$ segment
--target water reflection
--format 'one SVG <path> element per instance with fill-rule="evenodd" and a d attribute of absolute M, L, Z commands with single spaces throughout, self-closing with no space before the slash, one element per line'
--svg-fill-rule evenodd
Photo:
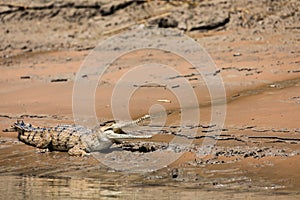
<path fill-rule="evenodd" d="M 222 199 L 241 198 L 258 198 L 273 199 L 275 195 L 256 192 L 243 192 L 231 191 L 209 190 L 204 190 L 200 188 L 194 188 L 192 189 L 169 186 L 144 186 L 140 185 L 136 187 L 123 185 L 115 182 L 104 182 L 100 180 L 94 179 L 59 178 L 44 178 L 15 176 L 0 176 L 0 199 L 44 199 L 42 200 L 51 199 L 144 199 L 142 200 L 155 198 L 164 199 L 217 199 L 224 198 Z M 298 198 L 300 196 L 288 194 L 289 199 Z M 286 195 L 276 196 L 276 199 L 286 199 Z"/>
<path fill-rule="evenodd" d="M 1 192 L 1 199 L 75 199 L 90 199 L 102 197 L 113 197 L 118 199 L 122 192 L 117 190 L 113 185 L 100 183 L 101 181 L 85 179 L 57 178 L 40 178 L 32 177 L 10 176 L 3 176 L 0 184 Z"/>

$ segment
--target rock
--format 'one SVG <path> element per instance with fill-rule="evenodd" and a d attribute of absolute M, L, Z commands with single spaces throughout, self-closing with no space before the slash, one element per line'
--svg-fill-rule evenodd
<path fill-rule="evenodd" d="M 179 174 L 179 170 L 176 168 L 175 168 L 171 170 L 171 177 L 174 179 L 178 178 Z"/>
<path fill-rule="evenodd" d="M 236 53 L 234 53 L 233 56 L 236 57 L 243 55 L 242 54 L 238 52 Z"/>
<path fill-rule="evenodd" d="M 69 80 L 66 78 L 59 78 L 57 79 L 52 79 L 51 82 L 65 82 Z"/>
<path fill-rule="evenodd" d="M 20 76 L 20 79 L 30 79 L 31 77 L 27 75 L 23 76 Z"/>
<path fill-rule="evenodd" d="M 158 27 L 163 28 L 176 28 L 178 25 L 178 21 L 171 17 L 165 17 L 167 18 L 163 18 L 159 19 L 158 23 Z"/>

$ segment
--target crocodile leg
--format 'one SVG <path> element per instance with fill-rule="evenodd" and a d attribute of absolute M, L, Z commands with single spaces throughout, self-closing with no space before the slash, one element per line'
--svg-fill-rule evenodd
<path fill-rule="evenodd" d="M 80 145 L 77 145 L 72 148 L 68 150 L 68 154 L 72 156 L 85 156 L 89 154 L 83 149 L 86 148 Z"/>

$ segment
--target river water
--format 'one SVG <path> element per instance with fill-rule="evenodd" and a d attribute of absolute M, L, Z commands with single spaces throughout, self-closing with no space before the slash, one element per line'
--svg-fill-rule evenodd
<path fill-rule="evenodd" d="M 300 195 L 296 193 L 276 192 L 271 192 L 267 190 L 255 191 L 223 190 L 202 188 L 190 188 L 174 186 L 170 185 L 166 186 L 162 185 L 132 185 L 120 184 L 120 181 L 102 181 L 97 179 L 57 178 L 41 178 L 29 176 L 0 176 L 0 199 L 82 199 L 152 199 L 156 198 L 163 199 L 231 199 L 241 199 L 299 199 Z"/>

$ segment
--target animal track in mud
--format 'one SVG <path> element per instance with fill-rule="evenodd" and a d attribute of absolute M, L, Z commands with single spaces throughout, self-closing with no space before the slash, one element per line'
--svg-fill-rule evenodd
<path fill-rule="evenodd" d="M 40 114 L 28 114 L 12 115 L 4 114 L 0 114 L 0 118 L 16 119 L 33 118 L 44 118 L 59 119 L 59 120 L 62 119 L 68 119 L 65 117 L 56 115 Z"/>
<path fill-rule="evenodd" d="M 5 3 L 0 3 L 0 7 L 4 7 L 7 8 L 0 12 L 0 16 L 18 12 L 23 13 L 19 17 L 30 14 L 29 12 L 43 11 L 44 13 L 38 13 L 37 17 L 42 18 L 49 17 L 51 18 L 59 14 L 59 13 L 66 14 L 65 12 L 61 12 L 62 9 L 66 9 L 87 10 L 95 10 L 95 12 L 90 12 L 88 16 L 85 17 L 89 18 L 100 14 L 103 16 L 112 15 L 117 11 L 125 8 L 129 6 L 134 3 L 144 3 L 144 1 L 137 2 L 133 0 L 128 0 L 126 1 L 117 1 L 106 4 L 101 3 L 97 2 L 92 3 L 82 2 L 62 2 L 64 3 L 54 1 L 46 4 L 36 5 L 28 5 Z M 45 10 L 53 11 L 45 15 Z M 87 12 L 83 12 L 80 14 L 87 14 Z M 18 16 L 14 15 L 12 17 L 16 18 Z M 74 14 L 73 17 L 77 17 Z M 79 14 L 77 11 L 77 15 Z"/>
<path fill-rule="evenodd" d="M 296 128 L 288 129 L 290 128 L 278 128 L 280 129 L 270 128 L 259 127 L 252 125 L 241 127 L 229 128 L 215 129 L 216 125 L 212 124 L 213 125 L 206 125 L 200 124 L 195 126 L 177 126 L 173 125 L 169 127 L 161 127 L 159 134 L 163 134 L 172 135 L 180 137 L 184 137 L 188 139 L 197 139 L 208 138 L 221 141 L 222 140 L 234 140 L 242 142 L 249 142 L 257 140 L 271 140 L 268 142 L 288 142 L 292 141 L 296 143 L 300 141 L 300 137 L 286 137 L 274 135 L 275 132 L 279 134 L 284 133 L 296 133 L 300 132 L 300 129 Z M 190 129 L 188 130 L 197 129 L 198 133 L 193 136 L 181 134 L 181 129 Z M 243 133 L 244 130 L 249 130 L 253 132 L 266 133 L 267 135 L 252 136 L 248 136 Z M 221 131 L 221 134 L 213 134 Z M 151 129 L 147 130 L 147 131 L 151 132 Z"/>
<path fill-rule="evenodd" d="M 114 146 L 120 148 L 121 148 L 126 151 L 137 152 L 145 153 L 149 152 L 153 152 L 154 151 L 167 149 L 169 145 L 166 143 L 145 142 L 124 142 L 122 143 Z"/>
<path fill-rule="evenodd" d="M 298 155 L 300 155 L 300 150 L 293 150 L 287 147 L 286 148 L 282 148 L 271 146 L 272 147 L 254 146 L 237 146 L 233 147 L 227 146 L 204 146 L 195 144 L 188 146 L 182 146 L 174 144 L 163 143 L 155 142 L 125 142 L 114 146 L 124 150 L 123 154 L 127 157 L 133 157 L 137 159 L 145 153 L 150 153 L 156 151 L 164 152 L 171 151 L 177 153 L 190 152 L 195 154 L 195 160 L 187 162 L 189 165 L 196 166 L 202 166 L 215 164 L 219 164 L 234 163 L 239 161 L 243 159 L 250 158 L 259 159 L 265 157 L 288 157 Z M 117 157 L 115 159 L 121 158 L 122 152 L 118 152 L 112 155 Z M 126 152 L 135 152 L 134 156 Z"/>

